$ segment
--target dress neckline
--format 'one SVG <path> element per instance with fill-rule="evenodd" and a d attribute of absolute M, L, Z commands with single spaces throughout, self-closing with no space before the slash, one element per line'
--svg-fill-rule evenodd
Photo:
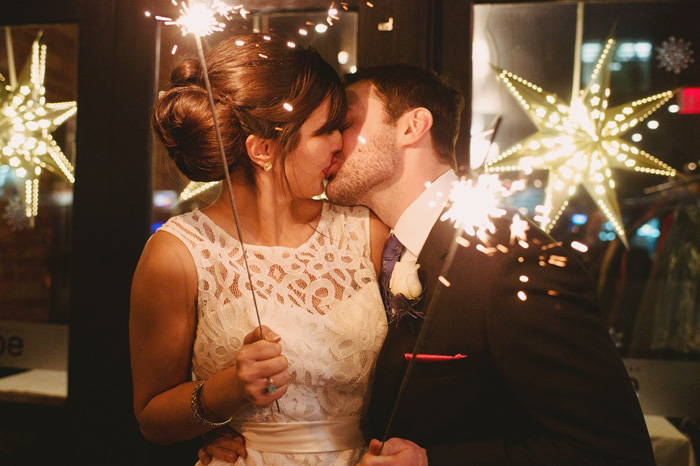
<path fill-rule="evenodd" d="M 324 227 L 328 217 L 328 212 L 330 204 L 322 201 L 322 206 L 321 217 L 312 234 L 302 243 L 296 247 L 276 245 L 272 246 L 260 245 L 252 244 L 244 242 L 242 243 L 245 249 L 273 249 L 294 250 L 298 250 L 310 244 L 317 236 L 321 235 L 322 227 Z M 221 227 L 205 213 L 198 209 L 194 209 L 191 213 L 196 213 L 202 216 L 205 220 L 220 235 L 236 243 L 241 244 L 241 241 L 231 235 Z"/>

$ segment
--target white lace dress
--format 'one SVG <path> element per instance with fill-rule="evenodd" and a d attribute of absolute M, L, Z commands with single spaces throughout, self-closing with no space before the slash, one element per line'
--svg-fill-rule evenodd
<path fill-rule="evenodd" d="M 386 319 L 370 255 L 368 209 L 360 207 L 342 207 L 324 203 L 317 231 L 299 248 L 246 245 L 262 323 L 280 335 L 283 352 L 289 362 L 290 381 L 287 393 L 279 400 L 280 413 L 273 406 L 261 408 L 250 407 L 240 413 L 230 424 L 245 434 L 249 458 L 238 460 L 237 465 L 346 465 L 358 462 L 365 450 L 359 428 L 359 420 L 366 407 L 371 373 L 387 329 Z M 196 379 L 204 379 L 234 364 L 245 335 L 258 326 L 239 242 L 221 229 L 202 212 L 196 210 L 170 219 L 161 229 L 178 237 L 191 251 L 198 273 L 198 318 L 192 363 Z M 214 465 L 229 464 L 215 459 Z"/>

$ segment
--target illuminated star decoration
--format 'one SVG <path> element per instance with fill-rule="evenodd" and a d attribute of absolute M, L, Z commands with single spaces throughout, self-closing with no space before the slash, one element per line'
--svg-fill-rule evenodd
<path fill-rule="evenodd" d="M 220 181 L 208 182 L 199 182 L 191 181 L 180 194 L 177 203 L 179 204 L 187 201 L 216 186 L 220 186 L 221 182 Z"/>
<path fill-rule="evenodd" d="M 690 47 L 692 42 L 685 43 L 683 39 L 676 40 L 672 35 L 669 39 L 663 42 L 661 47 L 655 47 L 658 53 L 656 58 L 659 62 L 658 68 L 663 68 L 667 71 L 672 71 L 676 74 L 680 74 L 680 72 L 688 67 L 690 63 L 694 62 L 692 57 L 693 51 Z"/>
<path fill-rule="evenodd" d="M 621 241 L 628 246 L 614 189 L 615 185 L 612 169 L 616 168 L 665 176 L 675 176 L 676 170 L 620 137 L 663 105 L 674 95 L 674 91 L 665 92 L 612 108 L 608 108 L 610 73 L 609 64 L 612 58 L 613 39 L 609 39 L 601 54 L 587 87 L 579 92 L 575 92 L 570 105 L 566 105 L 556 96 L 508 71 L 493 67 L 498 76 L 525 111 L 538 130 L 535 134 L 521 141 L 485 164 L 485 171 L 490 172 L 523 171 L 529 173 L 535 169 L 549 169 L 549 180 L 545 190 L 544 213 L 540 226 L 548 233 L 553 228 L 579 185 L 583 186 L 611 224 Z"/>
<path fill-rule="evenodd" d="M 71 183 L 74 182 L 74 168 L 50 134 L 78 111 L 76 102 L 46 103 L 44 83 L 46 64 L 46 47 L 41 40 L 41 31 L 32 44 L 30 60 L 26 64 L 15 86 L 5 85 L 0 93 L 0 162 L 9 164 L 17 177 L 24 180 L 24 188 L 20 190 L 24 204 L 24 212 L 32 224 L 38 210 L 39 176 L 44 168 Z"/>

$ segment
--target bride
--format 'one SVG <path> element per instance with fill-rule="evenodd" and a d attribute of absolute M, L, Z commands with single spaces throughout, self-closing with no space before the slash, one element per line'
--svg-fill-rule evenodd
<path fill-rule="evenodd" d="M 223 40 L 205 56 L 228 163 L 223 167 L 198 61 L 186 60 L 171 73 L 172 86 L 157 102 L 152 120 L 156 134 L 181 172 L 194 181 L 222 180 L 226 169 L 230 173 L 262 328 L 261 334 L 230 201 L 226 188 L 211 206 L 171 218 L 147 243 L 134 276 L 131 301 L 130 333 L 135 413 L 146 439 L 164 444 L 200 436 L 226 423 L 244 435 L 248 457 L 239 459 L 236 465 L 356 464 L 366 450 L 358 422 L 366 406 L 370 378 L 387 326 L 376 278 L 387 228 L 364 207 L 340 207 L 310 198 L 324 192 L 323 180 L 337 171 L 332 157 L 341 149 L 340 127 L 345 113 L 345 93 L 336 72 L 313 50 L 297 47 L 274 34 L 256 34 Z"/>

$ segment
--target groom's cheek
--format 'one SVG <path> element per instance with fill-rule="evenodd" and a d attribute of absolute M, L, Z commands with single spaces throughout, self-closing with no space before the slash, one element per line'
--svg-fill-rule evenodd
<path fill-rule="evenodd" d="M 347 160 L 348 156 L 354 152 L 358 142 L 359 135 L 356 131 L 348 130 L 343 134 L 343 146 L 342 150 L 343 156 L 343 162 Z"/>

